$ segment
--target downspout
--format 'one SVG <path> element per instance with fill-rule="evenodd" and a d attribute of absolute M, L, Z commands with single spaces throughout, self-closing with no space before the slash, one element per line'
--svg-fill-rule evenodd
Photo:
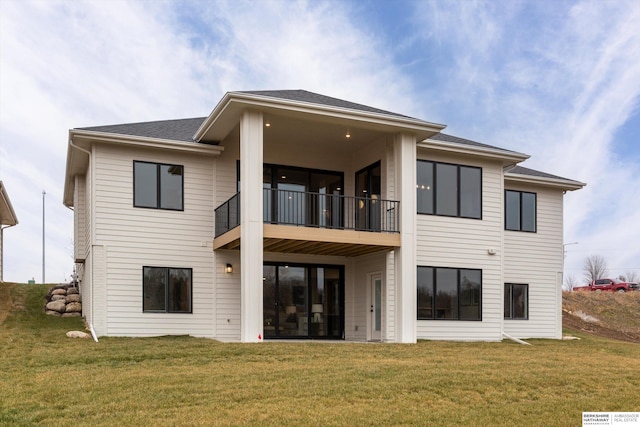
<path fill-rule="evenodd" d="M 82 152 L 86 153 L 89 157 L 90 166 L 90 170 L 93 171 L 93 169 L 91 166 L 91 161 L 92 159 L 91 152 L 85 149 L 74 144 L 72 140 L 70 138 L 69 143 L 70 146 L 79 150 Z M 97 337 L 92 323 L 89 323 L 89 329 L 93 338 L 95 342 L 99 342 Z M 91 294 L 91 301 L 90 301 L 92 317 L 93 317 L 94 310 L 93 299 L 93 291 Z"/>
<path fill-rule="evenodd" d="M 514 337 L 504 332 L 503 331 L 503 336 L 511 340 L 520 344 L 527 345 L 531 345 L 531 344 L 527 342 Z"/>

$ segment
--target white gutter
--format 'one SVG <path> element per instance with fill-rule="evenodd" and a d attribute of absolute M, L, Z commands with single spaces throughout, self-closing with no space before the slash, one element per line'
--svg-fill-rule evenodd
<path fill-rule="evenodd" d="M 91 152 L 85 149 L 74 144 L 72 140 L 70 140 L 69 143 L 70 146 L 75 148 L 87 154 L 91 159 Z"/>
<path fill-rule="evenodd" d="M 520 183 L 536 184 L 557 187 L 566 190 L 571 191 L 580 189 L 587 185 L 586 183 L 567 179 L 557 178 L 543 177 L 531 175 L 526 175 L 508 172 L 504 172 L 504 177 L 505 181 Z"/>

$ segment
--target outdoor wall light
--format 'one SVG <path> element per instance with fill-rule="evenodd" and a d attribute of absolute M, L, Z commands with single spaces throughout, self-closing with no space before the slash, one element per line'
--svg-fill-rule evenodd
<path fill-rule="evenodd" d="M 225 273 L 233 273 L 233 266 L 229 263 L 227 263 L 225 269 Z"/>

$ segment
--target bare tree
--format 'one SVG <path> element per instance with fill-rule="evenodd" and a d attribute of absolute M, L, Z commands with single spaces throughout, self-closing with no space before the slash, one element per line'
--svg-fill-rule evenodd
<path fill-rule="evenodd" d="M 590 282 L 602 278 L 606 275 L 607 269 L 607 264 L 603 256 L 597 255 L 591 255 L 585 259 L 584 266 L 584 275 L 586 280 Z"/>
<path fill-rule="evenodd" d="M 627 271 L 624 275 L 625 279 L 625 281 L 638 283 L 639 281 L 640 283 L 640 274 L 638 271 L 634 270 L 629 270 L 631 271 Z"/>
<path fill-rule="evenodd" d="M 570 291 L 572 291 L 575 286 L 579 285 L 578 280 L 575 276 L 571 275 L 566 277 L 565 278 L 563 286 L 563 290 Z"/>

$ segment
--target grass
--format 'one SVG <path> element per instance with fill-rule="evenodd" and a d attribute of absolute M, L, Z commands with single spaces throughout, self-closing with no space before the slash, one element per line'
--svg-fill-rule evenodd
<path fill-rule="evenodd" d="M 462 343 L 423 341 L 415 345 L 333 343 L 297 343 L 223 344 L 212 340 L 187 337 L 131 338 L 101 338 L 99 342 L 64 337 L 66 331 L 84 329 L 79 318 L 52 318 L 41 313 L 47 288 L 43 285 L 0 285 L 0 294 L 10 291 L 14 307 L 0 328 L 0 425 L 92 425 L 155 425 L 159 426 L 202 425 L 363 425 L 372 426 L 403 425 L 509 426 L 513 425 L 580 426 L 582 411 L 638 411 L 640 407 L 640 345 L 581 335 L 581 341 L 532 340 L 532 347 L 511 343 Z"/>

